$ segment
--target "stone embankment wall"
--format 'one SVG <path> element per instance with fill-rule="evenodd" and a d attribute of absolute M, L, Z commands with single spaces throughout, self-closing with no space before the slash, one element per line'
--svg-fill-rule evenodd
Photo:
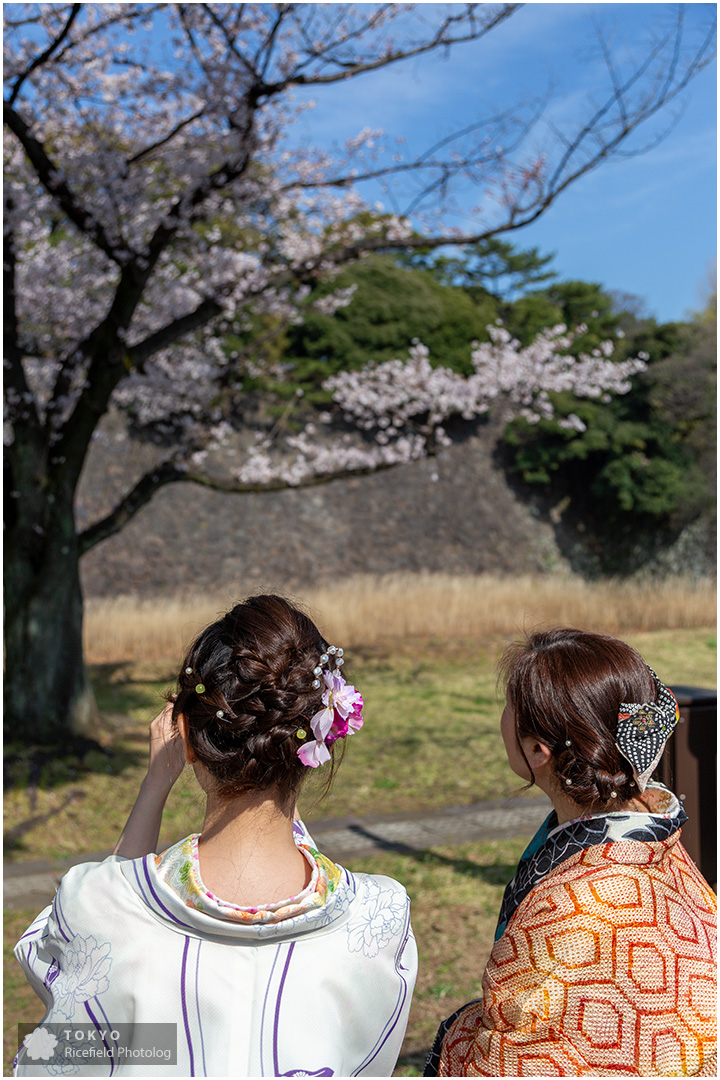
<path fill-rule="evenodd" d="M 600 573 L 599 549 L 606 542 L 588 534 L 583 520 L 573 520 L 567 497 L 554 507 L 513 488 L 494 456 L 499 429 L 488 423 L 466 442 L 444 451 L 440 456 L 372 475 L 276 493 L 230 494 L 182 482 L 161 489 L 119 534 L 94 547 L 82 560 L 81 570 L 86 596 L 143 595 L 229 591 L 236 595 L 250 590 L 319 583 L 341 574 L 407 572 L 485 573 L 499 574 L 574 571 L 588 577 Z M 94 443 L 80 487 L 78 523 L 81 528 L 106 514 L 152 463 L 161 460 L 168 451 L 128 438 L 119 416 L 109 416 L 103 422 L 102 437 Z M 714 519 L 697 520 L 675 538 L 640 530 L 610 560 L 615 573 L 706 576 L 715 574 L 716 540 Z M 235 445 L 210 465 L 219 473 L 226 472 L 243 449 Z"/>
<path fill-rule="evenodd" d="M 492 461 L 494 435 L 489 427 L 463 445 L 453 447 L 439 457 L 365 477 L 341 480 L 305 489 L 256 494 L 228 494 L 181 482 L 160 490 L 120 533 L 96 546 L 81 560 L 85 595 L 147 594 L 279 586 L 294 583 L 310 584 L 339 575 L 417 571 L 461 573 L 501 573 L 546 571 L 568 568 L 556 545 L 552 521 L 543 519 L 511 490 L 501 469 Z M 127 439 L 118 420 L 109 420 L 90 456 L 80 490 L 80 524 L 86 524 L 109 510 L 120 490 L 127 490 L 160 451 Z"/>

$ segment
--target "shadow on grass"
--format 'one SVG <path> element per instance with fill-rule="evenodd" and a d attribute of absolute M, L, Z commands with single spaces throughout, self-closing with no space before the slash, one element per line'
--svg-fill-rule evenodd
<path fill-rule="evenodd" d="M 148 737 L 142 736 L 142 748 L 123 745 L 123 734 L 119 734 L 116 742 L 106 746 L 92 739 L 69 739 L 62 744 L 46 746 L 19 746 L 13 743 L 5 749 L 3 765 L 5 790 L 20 789 L 27 791 L 31 812 L 34 808 L 37 790 L 53 789 L 58 790 L 77 783 L 87 774 L 98 774 L 119 775 L 127 769 L 139 766 L 147 757 L 145 746 Z M 129 733 L 126 741 L 135 741 L 134 735 Z"/>
<path fill-rule="evenodd" d="M 46 824 L 73 803 L 83 801 L 87 796 L 85 791 L 74 789 L 70 789 L 58 806 L 43 814 L 36 815 L 21 822 L 6 831 L 3 839 L 5 850 L 11 850 L 24 847 L 21 843 L 23 837 L 39 826 Z"/>
<path fill-rule="evenodd" d="M 517 863 L 506 864 L 480 865 L 470 859 L 448 857 L 431 850 L 417 848 L 399 841 L 388 841 L 363 825 L 353 824 L 348 826 L 348 830 L 371 841 L 380 850 L 401 854 L 420 864 L 435 866 L 446 866 L 467 877 L 480 880 L 491 885 L 506 885 L 516 870 Z"/>
<path fill-rule="evenodd" d="M 128 713 L 133 710 L 138 710 L 159 708 L 162 702 L 159 687 L 170 687 L 174 682 L 173 674 L 158 670 L 151 675 L 138 676 L 135 672 L 139 669 L 137 663 L 127 661 L 89 665 L 88 669 L 99 711 L 103 715 L 112 717 Z M 111 728 L 117 725 L 109 724 Z"/>
<path fill-rule="evenodd" d="M 402 1054 L 398 1059 L 394 1075 L 405 1076 L 422 1076 L 423 1074 L 426 1061 L 430 1047 L 428 1050 L 422 1053 L 412 1052 L 406 1054 Z"/>
<path fill-rule="evenodd" d="M 160 687 L 170 683 L 167 679 L 134 677 L 132 663 L 109 663 L 90 666 L 89 673 L 100 716 L 100 733 L 97 739 L 80 736 L 70 736 L 54 744 L 40 745 L 26 745 L 19 743 L 6 743 L 4 753 L 4 783 L 7 790 L 15 788 L 27 791 L 30 809 L 34 812 L 37 789 L 61 789 L 77 783 L 85 774 L 119 775 L 142 764 L 147 757 L 147 725 L 162 703 Z M 16 838 L 53 816 L 79 796 L 69 791 L 62 806 L 54 809 L 52 814 L 31 818 L 15 827 L 14 831 L 21 830 Z M 139 720 L 131 714 L 146 713 L 147 720 Z"/>

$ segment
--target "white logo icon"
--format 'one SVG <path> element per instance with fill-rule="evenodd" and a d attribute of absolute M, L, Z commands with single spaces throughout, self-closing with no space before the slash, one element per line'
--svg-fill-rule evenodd
<path fill-rule="evenodd" d="M 42 1027 L 39 1027 L 24 1037 L 23 1044 L 27 1051 L 29 1057 L 33 1060 L 49 1060 L 53 1056 L 58 1042 L 57 1038 L 53 1033 Z"/>

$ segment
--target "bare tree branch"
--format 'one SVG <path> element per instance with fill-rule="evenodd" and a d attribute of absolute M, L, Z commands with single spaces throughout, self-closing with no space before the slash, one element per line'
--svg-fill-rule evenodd
<path fill-rule="evenodd" d="M 171 458 L 145 474 L 108 515 L 79 533 L 78 540 L 79 554 L 83 555 L 97 544 L 119 532 L 143 506 L 147 504 L 161 487 L 176 482 L 194 483 L 210 489 L 227 493 L 265 493 L 287 489 L 288 485 L 280 479 L 263 485 L 255 484 L 244 484 L 236 480 L 211 477 Z M 336 480 L 372 474 L 397 466 L 392 463 L 382 463 L 371 467 L 351 469 L 341 469 L 331 473 L 309 477 L 299 482 L 297 488 L 314 487 Z"/>
<path fill-rule="evenodd" d="M 149 502 L 157 490 L 162 486 L 175 482 L 187 480 L 187 474 L 174 461 L 170 460 L 161 464 L 141 478 L 134 487 L 117 505 L 111 513 L 78 534 L 78 549 L 81 556 L 98 543 L 119 532 L 138 511 Z"/>
<path fill-rule="evenodd" d="M 625 98 L 654 61 L 660 57 L 668 43 L 668 37 L 658 43 L 641 64 L 633 70 L 624 83 L 620 83 L 613 65 L 609 68 L 613 89 L 612 94 L 591 115 L 572 140 L 564 140 L 566 148 L 555 169 L 548 186 L 553 199 L 572 182 L 593 169 L 603 160 L 615 153 L 618 147 L 631 133 L 675 99 L 696 75 L 711 62 L 713 56 L 714 26 L 710 29 L 690 60 L 682 77 L 672 84 L 677 67 L 682 30 L 682 14 L 680 14 L 677 29 L 673 39 L 673 54 L 664 75 L 662 87 L 646 96 L 630 115 L 626 110 Z M 615 106 L 619 109 L 622 119 L 613 136 L 600 143 L 600 148 L 580 166 L 563 176 L 574 156 L 590 139 L 601 131 L 606 118 Z M 623 156 L 631 156 L 644 152 L 642 148 Z M 603 42 L 604 55 L 609 62 L 609 54 Z M 550 203 L 544 202 L 542 210 Z"/>
<path fill-rule="evenodd" d="M 271 96 L 294 85 L 301 86 L 328 85 L 422 55 L 441 46 L 448 46 L 479 39 L 491 30 L 511 16 L 523 4 L 505 4 L 483 27 L 455 35 L 445 33 L 454 22 L 465 22 L 465 16 L 459 15 L 449 16 L 432 39 L 414 48 L 391 51 L 374 60 L 358 62 L 346 62 L 319 54 L 315 59 L 320 58 L 325 62 L 333 64 L 342 69 L 334 74 L 320 75 L 292 74 L 286 78 L 271 84 L 265 84 L 262 89 L 263 95 Z M 477 5 L 466 5 L 471 9 Z"/>

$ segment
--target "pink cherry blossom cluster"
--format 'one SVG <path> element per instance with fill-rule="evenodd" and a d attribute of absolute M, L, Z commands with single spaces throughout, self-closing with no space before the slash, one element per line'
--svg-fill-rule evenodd
<path fill-rule="evenodd" d="M 624 394 L 631 388 L 630 377 L 646 369 L 645 359 L 639 358 L 618 362 L 612 360 L 613 343 L 605 342 L 589 354 L 572 355 L 571 348 L 584 327 L 571 334 L 563 325 L 542 331 L 528 346 L 521 347 L 502 326 L 488 326 L 491 342 L 474 345 L 471 355 L 474 372 L 466 377 L 443 366 L 432 366 L 428 348 L 417 341 L 410 349 L 408 360 L 393 360 L 333 376 L 323 384 L 332 394 L 336 412 L 351 430 L 335 431 L 332 413 L 326 414 L 327 434 L 320 437 L 314 424 L 308 424 L 300 434 L 285 437 L 281 442 L 259 438 L 235 475 L 243 486 L 269 487 L 281 481 L 291 487 L 306 484 L 316 477 L 376 469 L 415 460 L 452 441 L 444 425 L 455 416 L 470 421 L 487 413 L 492 406 L 501 409 L 506 420 L 518 415 L 532 423 L 555 416 L 551 393 L 569 391 L 579 398 L 609 400 L 610 394 Z M 585 424 L 574 414 L 558 421 L 561 426 L 582 431 Z"/>
<path fill-rule="evenodd" d="M 352 372 L 342 372 L 325 382 L 345 416 L 365 431 L 376 431 L 381 442 L 386 442 L 405 430 L 408 421 L 417 421 L 425 433 L 436 432 L 453 414 L 469 420 L 486 413 L 495 402 L 501 403 L 508 417 L 517 413 L 532 422 L 555 414 L 548 394 L 568 390 L 578 397 L 609 399 L 608 394 L 625 394 L 630 388 L 629 377 L 645 369 L 645 360 L 638 358 L 616 363 L 609 359 L 613 349 L 612 342 L 605 342 L 589 355 L 568 352 L 585 328 L 569 334 L 563 325 L 544 330 L 527 346 L 521 347 L 502 326 L 488 326 L 491 342 L 474 345 L 471 356 L 474 372 L 469 377 L 430 363 L 429 350 L 419 342 L 411 347 L 408 361 L 394 360 Z"/>

